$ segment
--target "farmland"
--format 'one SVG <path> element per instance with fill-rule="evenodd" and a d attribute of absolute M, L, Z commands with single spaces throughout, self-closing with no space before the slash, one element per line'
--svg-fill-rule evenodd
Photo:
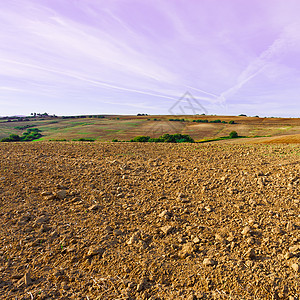
<path fill-rule="evenodd" d="M 299 165 L 300 161 L 299 137 L 300 131 L 299 119 L 251 118 L 247 117 L 183 116 L 184 121 L 169 121 L 170 116 L 106 116 L 102 118 L 79 118 L 73 119 L 49 118 L 17 122 L 0 122 L 3 137 L 12 134 L 23 134 L 36 128 L 43 138 L 28 142 L 0 143 L 0 299 L 190 299 L 299 299 L 300 249 L 299 237 L 300 221 Z M 221 140 L 208 143 L 111 143 L 112 139 L 127 140 L 140 135 L 155 137 L 165 133 L 188 134 L 197 141 L 227 136 L 233 129 L 246 138 Z M 71 141 L 80 137 L 95 139 L 94 143 Z"/>
<path fill-rule="evenodd" d="M 20 143 L 0 143 L 0 232 L 1 299 L 228 299 L 299 299 L 299 235 L 300 221 L 299 168 L 300 154 L 298 145 L 262 145 L 237 143 L 222 144 L 85 143 L 24 142 Z"/>
<path fill-rule="evenodd" d="M 90 117 L 72 119 L 56 118 L 30 118 L 29 121 L 17 122 L 8 122 L 5 120 L 0 121 L 0 139 L 8 136 L 11 134 L 21 134 L 26 131 L 26 126 L 38 128 L 41 132 L 43 136 L 40 141 L 59 140 L 65 140 L 69 141 L 82 138 L 94 139 L 97 141 L 110 141 L 113 139 L 124 140 L 128 140 L 136 136 L 144 135 L 156 138 L 165 133 L 173 134 L 178 133 L 190 135 L 196 141 L 221 137 L 226 136 L 233 130 L 237 131 L 240 136 L 255 137 L 259 136 L 264 137 L 276 137 L 300 134 L 300 119 L 278 118 L 268 118 L 225 116 L 176 116 L 176 118 L 186 120 L 180 122 L 168 121 L 175 116 L 106 116 L 103 118 L 88 118 Z M 193 120 L 207 120 L 209 123 L 201 123 L 193 122 Z M 227 123 L 212 123 L 213 120 L 219 120 Z M 237 124 L 227 124 L 232 120 Z"/>

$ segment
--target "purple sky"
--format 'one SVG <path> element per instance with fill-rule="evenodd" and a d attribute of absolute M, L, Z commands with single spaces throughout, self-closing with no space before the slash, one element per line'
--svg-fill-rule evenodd
<path fill-rule="evenodd" d="M 138 113 L 167 114 L 171 108 L 188 90 L 209 114 L 241 114 L 267 116 L 300 116 L 300 24 L 299 20 L 300 0 L 97 0 L 0 0 L 0 115 L 27 114 L 34 112 L 46 112 L 61 115 L 84 114 L 134 114 Z M 181 105 L 187 114 L 192 113 L 187 105 Z"/>

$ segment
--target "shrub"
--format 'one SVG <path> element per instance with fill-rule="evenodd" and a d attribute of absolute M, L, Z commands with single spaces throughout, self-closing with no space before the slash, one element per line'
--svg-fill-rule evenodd
<path fill-rule="evenodd" d="M 169 121 L 176 121 L 185 122 L 185 119 L 169 119 Z"/>
<path fill-rule="evenodd" d="M 27 141 L 31 141 L 37 139 L 38 139 L 43 135 L 39 132 L 42 131 L 36 128 L 31 128 L 33 129 L 27 129 L 27 131 L 20 137 L 19 135 L 15 134 L 11 134 L 9 137 L 1 139 L 1 142 L 10 142 Z"/>
<path fill-rule="evenodd" d="M 235 121 L 231 120 L 230 122 L 229 120 L 229 124 L 235 124 Z"/>
<path fill-rule="evenodd" d="M 51 139 L 48 141 L 61 142 L 68 141 L 65 139 Z"/>
<path fill-rule="evenodd" d="M 199 119 L 197 120 L 193 120 L 193 122 L 204 123 L 208 123 L 208 120 L 204 119 Z"/>
<path fill-rule="evenodd" d="M 37 128 L 30 128 L 32 129 L 27 129 L 27 132 L 23 133 L 23 136 L 21 138 L 22 141 L 31 141 L 37 139 L 38 139 L 43 135 L 39 132 L 42 131 Z"/>
<path fill-rule="evenodd" d="M 158 138 L 151 138 L 148 136 L 138 136 L 130 140 L 130 142 L 154 142 L 177 143 L 182 143 L 187 142 L 192 143 L 195 141 L 188 135 L 176 134 L 172 135 L 168 134 L 164 134 Z"/>
<path fill-rule="evenodd" d="M 80 141 L 89 142 L 93 142 L 96 140 L 92 138 L 81 138 L 77 140 Z"/>
<path fill-rule="evenodd" d="M 118 142 L 118 139 L 113 139 L 112 142 Z"/>
<path fill-rule="evenodd" d="M 221 120 L 217 119 L 218 120 L 213 120 L 209 122 L 211 123 L 221 123 Z"/>
<path fill-rule="evenodd" d="M 176 134 L 172 135 L 168 134 L 163 134 L 165 135 L 160 136 L 156 142 L 160 142 L 175 143 L 179 143 L 188 142 L 192 143 L 195 141 L 188 135 Z"/>
<path fill-rule="evenodd" d="M 231 133 L 230 131 L 229 137 L 232 138 L 237 138 L 238 137 L 238 133 L 236 131 L 232 131 Z"/>
<path fill-rule="evenodd" d="M 15 134 L 11 134 L 9 137 L 10 140 L 13 141 L 20 141 L 21 139 L 21 137 L 19 135 Z"/>
<path fill-rule="evenodd" d="M 15 129 L 22 130 L 32 127 L 34 127 L 34 125 L 26 125 L 22 126 L 17 126 L 13 128 Z"/>
<path fill-rule="evenodd" d="M 148 142 L 152 142 L 156 143 L 160 142 L 164 142 L 165 141 L 161 138 L 150 138 Z"/>
<path fill-rule="evenodd" d="M 148 136 L 137 136 L 130 140 L 130 142 L 148 142 L 150 139 L 150 137 Z"/>
<path fill-rule="evenodd" d="M 21 137 L 20 136 L 15 134 L 11 134 L 10 136 L 6 138 L 2 138 L 1 141 L 2 142 L 16 142 L 21 141 Z"/>

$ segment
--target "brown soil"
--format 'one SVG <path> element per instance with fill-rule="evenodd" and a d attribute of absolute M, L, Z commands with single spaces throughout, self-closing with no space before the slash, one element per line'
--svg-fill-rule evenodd
<path fill-rule="evenodd" d="M 282 136 L 269 138 L 265 139 L 261 139 L 262 144 L 263 143 L 270 144 L 295 144 L 300 143 L 300 134 L 296 134 L 298 135 L 294 135 Z"/>
<path fill-rule="evenodd" d="M 300 244 L 299 147 L 291 145 L 212 144 L 208 145 L 191 144 L 187 145 L 118 143 L 19 143 L 11 144 L 1 143 L 0 148 L 0 299 L 7 299 L 298 299 L 300 291 Z"/>

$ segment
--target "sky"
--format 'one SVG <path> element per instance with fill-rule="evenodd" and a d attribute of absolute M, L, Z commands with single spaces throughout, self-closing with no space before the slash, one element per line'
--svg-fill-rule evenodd
<path fill-rule="evenodd" d="M 265 116 L 300 117 L 300 0 L 294 0 L 95 0 L 0 0 L 0 116 L 13 115 L 28 115 L 33 112 L 61 115 L 98 114 L 201 114 L 236 115 L 241 114 Z"/>

